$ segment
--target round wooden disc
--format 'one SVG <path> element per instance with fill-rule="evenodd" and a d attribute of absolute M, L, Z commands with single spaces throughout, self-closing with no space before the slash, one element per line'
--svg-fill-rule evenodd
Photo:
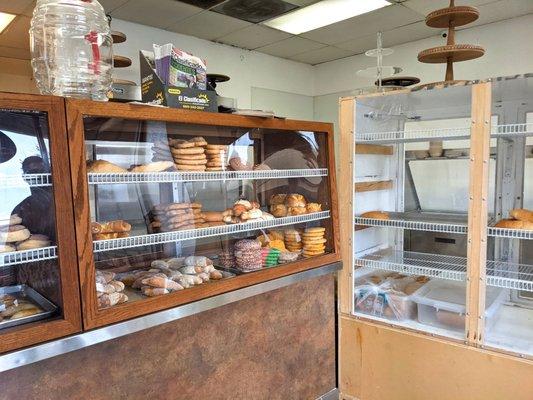
<path fill-rule="evenodd" d="M 420 79 L 416 77 L 402 76 L 393 76 L 386 78 L 382 79 L 382 86 L 403 87 L 412 86 L 410 85 L 416 84 L 420 82 Z M 376 79 L 375 85 L 377 86 L 378 85 L 378 81 Z"/>
<path fill-rule="evenodd" d="M 131 66 L 132 62 L 133 61 L 129 58 L 124 56 L 115 55 L 114 57 L 113 55 L 113 63 L 115 68 L 123 68 Z"/>
<path fill-rule="evenodd" d="M 456 27 L 465 25 L 477 20 L 479 16 L 479 12 L 475 7 L 465 6 L 458 6 L 456 7 L 450 7 L 441 9 L 434 11 L 427 15 L 425 21 L 427 26 L 435 28 L 448 28 L 451 22 Z"/>
<path fill-rule="evenodd" d="M 125 34 L 121 32 L 117 31 L 112 31 L 111 33 L 113 41 L 113 44 L 116 44 L 125 42 L 126 40 L 127 39 Z"/>
<path fill-rule="evenodd" d="M 458 62 L 470 60 L 478 58 L 484 55 L 485 51 L 482 47 L 473 45 L 461 44 L 457 44 L 453 45 L 448 45 L 431 48 L 423 51 L 418 54 L 418 61 L 425 63 L 446 63 L 449 59 L 453 62 Z"/>

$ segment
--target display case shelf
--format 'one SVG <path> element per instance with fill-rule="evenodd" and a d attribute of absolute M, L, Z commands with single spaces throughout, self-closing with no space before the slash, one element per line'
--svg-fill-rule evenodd
<path fill-rule="evenodd" d="M 21 251 L 9 252 L 0 254 L 0 267 L 5 267 L 20 264 L 26 263 L 46 260 L 53 259 L 57 259 L 57 247 L 55 246 L 41 248 Z"/>
<path fill-rule="evenodd" d="M 522 123 L 520 124 L 509 124 L 499 125 L 493 126 L 491 132 L 491 136 L 498 138 L 512 137 L 531 136 L 533 135 L 533 123 Z"/>
<path fill-rule="evenodd" d="M 519 264 L 497 261 L 487 261 L 487 285 L 502 288 L 520 290 L 533 292 L 533 265 Z"/>
<path fill-rule="evenodd" d="M 41 187 L 52 186 L 52 179 L 51 174 L 47 173 L 43 173 L 41 174 L 26 174 L 12 175 L 0 176 L 0 188 L 27 187 Z"/>
<path fill-rule="evenodd" d="M 275 170 L 234 171 L 185 172 L 163 172 L 133 173 L 129 172 L 123 173 L 88 173 L 88 183 L 93 185 L 100 184 L 113 184 L 122 183 L 126 184 L 139 183 L 195 182 L 237 180 L 281 179 L 286 178 L 323 177 L 328 176 L 328 171 L 325 167 L 320 169 L 297 169 Z"/>
<path fill-rule="evenodd" d="M 322 211 L 314 213 L 302 215 L 277 218 L 269 220 L 265 220 L 235 224 L 224 225 L 212 227 L 152 234 L 142 235 L 124 238 L 101 240 L 93 242 L 94 252 L 98 252 L 151 245 L 180 241 L 247 232 L 262 229 L 267 229 L 296 224 L 317 221 L 330 218 L 330 211 Z"/>
<path fill-rule="evenodd" d="M 465 281 L 466 277 L 466 266 L 467 262 L 466 258 L 453 256 L 405 251 L 397 251 L 386 249 L 369 254 L 363 256 L 359 258 L 355 257 L 354 264 L 357 266 L 389 271 L 412 275 L 424 275 L 430 277 L 458 281 Z"/>
<path fill-rule="evenodd" d="M 390 219 L 389 220 L 368 218 L 356 217 L 354 219 L 356 225 L 370 227 L 376 227 L 395 228 L 411 230 L 429 231 L 433 232 L 454 233 L 467 234 L 467 226 L 460 224 L 443 223 L 422 221 L 412 221 L 396 219 Z"/>
<path fill-rule="evenodd" d="M 521 230 L 504 228 L 494 227 L 488 227 L 488 236 L 495 237 L 515 239 L 533 240 L 533 230 Z"/>

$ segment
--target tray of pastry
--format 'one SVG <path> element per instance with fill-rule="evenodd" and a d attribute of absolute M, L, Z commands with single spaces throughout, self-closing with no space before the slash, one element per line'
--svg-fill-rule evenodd
<path fill-rule="evenodd" d="M 57 311 L 57 307 L 52 303 L 33 289 L 26 285 L 15 285 L 17 286 L 0 287 L 0 329 L 28 323 L 47 318 L 51 316 Z"/>

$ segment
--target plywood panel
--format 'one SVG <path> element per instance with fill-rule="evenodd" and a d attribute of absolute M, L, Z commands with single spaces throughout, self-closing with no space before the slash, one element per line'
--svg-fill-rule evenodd
<path fill-rule="evenodd" d="M 386 181 L 382 181 L 364 182 L 355 183 L 355 191 L 358 192 L 374 191 L 391 189 L 393 186 L 393 182 L 390 180 Z"/>
<path fill-rule="evenodd" d="M 395 399 L 424 400 L 531 400 L 533 396 L 533 362 L 423 336 L 353 319 L 343 315 L 340 319 L 340 389 L 342 393 L 360 400 L 391 400 Z"/>

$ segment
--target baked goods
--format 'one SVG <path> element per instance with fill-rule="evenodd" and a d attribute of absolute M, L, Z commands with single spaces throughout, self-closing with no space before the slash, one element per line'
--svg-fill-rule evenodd
<path fill-rule="evenodd" d="M 275 204 L 270 206 L 270 211 L 274 217 L 278 218 L 287 216 L 288 212 L 288 207 L 284 204 Z"/>
<path fill-rule="evenodd" d="M 306 206 L 307 213 L 311 213 L 318 212 L 322 211 L 322 205 L 319 203 L 308 203 Z"/>
<path fill-rule="evenodd" d="M 17 250 L 16 247 L 5 244 L 6 245 L 0 245 L 0 253 L 4 253 L 13 252 Z"/>
<path fill-rule="evenodd" d="M 87 173 L 120 173 L 127 172 L 127 170 L 117 165 L 105 160 L 87 160 Z"/>
<path fill-rule="evenodd" d="M 0 227 L 0 243 L 10 243 L 24 241 L 30 237 L 30 232 L 25 226 L 21 225 L 12 225 L 8 226 Z"/>
<path fill-rule="evenodd" d="M 284 264 L 296 261 L 297 260 L 299 256 L 299 252 L 283 251 L 285 252 L 281 252 L 278 258 L 278 264 Z"/>
<path fill-rule="evenodd" d="M 173 159 L 176 168 L 180 171 L 196 171 L 201 172 L 206 170 L 207 158 L 205 154 L 205 147 L 208 145 L 204 138 L 200 137 L 195 137 L 188 140 L 176 139 L 170 139 L 168 143 L 171 155 Z"/>
<path fill-rule="evenodd" d="M 302 254 L 304 258 L 308 258 L 321 255 L 325 253 L 325 244 L 327 241 L 324 236 L 325 232 L 325 228 L 321 227 L 314 227 L 312 228 L 307 228 L 302 234 L 303 251 Z"/>
<path fill-rule="evenodd" d="M 235 266 L 235 258 L 233 252 L 234 251 L 224 251 L 218 254 L 218 262 L 221 267 L 227 268 L 231 268 Z"/>
<path fill-rule="evenodd" d="M 289 207 L 305 207 L 307 203 L 303 195 L 297 194 L 288 194 L 285 200 L 285 204 Z"/>
<path fill-rule="evenodd" d="M 105 240 L 119 238 L 128 237 L 131 230 L 131 225 L 123 220 L 113 220 L 115 221 L 101 222 L 91 222 L 91 232 L 94 240 Z"/>
<path fill-rule="evenodd" d="M 19 225 L 22 223 L 22 219 L 17 215 L 19 214 L 13 214 L 7 217 L 1 218 L 0 219 L 0 229 L 1 229 L 8 226 L 15 225 Z"/>
<path fill-rule="evenodd" d="M 223 217 L 222 220 L 227 224 L 235 224 L 245 222 L 250 222 L 259 220 L 263 220 L 263 213 L 260 209 L 259 203 L 242 199 L 235 202 L 232 208 L 226 210 L 222 213 Z M 264 220 L 268 219 L 268 216 L 265 216 Z"/>
<path fill-rule="evenodd" d="M 533 223 L 533 211 L 525 209 L 514 209 L 509 212 L 511 217 L 517 220 L 519 220 Z"/>
<path fill-rule="evenodd" d="M 262 268 L 261 245 L 255 240 L 244 239 L 236 242 L 234 246 L 234 252 L 236 268 L 244 272 L 248 272 L 258 270 Z"/>
<path fill-rule="evenodd" d="M 51 240 L 45 235 L 39 234 L 31 234 L 29 238 L 21 242 L 17 243 L 17 250 L 21 251 L 23 250 L 27 250 L 51 246 Z"/>
<path fill-rule="evenodd" d="M 284 231 L 284 241 L 286 249 L 290 251 L 290 252 L 294 252 L 299 253 L 303 248 L 302 235 L 303 231 L 295 229 L 288 229 Z"/>
<path fill-rule="evenodd" d="M 149 227 L 151 232 L 166 232 L 180 230 L 186 230 L 200 228 L 204 228 L 209 226 L 206 221 L 202 212 L 202 205 L 198 203 L 167 203 L 165 204 L 160 204 L 153 207 L 149 215 L 150 223 Z"/>
<path fill-rule="evenodd" d="M 25 297 L 17 292 L 13 294 L 0 294 L 0 321 L 6 319 L 13 320 L 38 314 L 44 311 L 38 306 L 34 304 Z"/>
<path fill-rule="evenodd" d="M 174 163 L 171 161 L 156 161 L 151 163 L 137 166 L 131 167 L 129 171 L 134 173 L 138 173 L 145 172 L 143 173 L 152 172 L 160 172 L 165 171 L 174 167 Z"/>
<path fill-rule="evenodd" d="M 208 171 L 221 171 L 226 169 L 227 150 L 227 146 L 223 145 L 219 145 L 207 144 L 205 152 L 207 158 L 206 169 Z"/>
<path fill-rule="evenodd" d="M 389 214 L 388 212 L 378 211 L 370 211 L 362 214 L 361 215 L 362 218 L 377 219 L 388 220 L 389 218 Z"/>
<path fill-rule="evenodd" d="M 261 255 L 263 267 L 270 267 L 278 265 L 278 261 L 281 251 L 276 248 L 270 248 L 266 247 L 261 249 Z"/>
<path fill-rule="evenodd" d="M 287 196 L 287 194 L 275 194 L 273 195 L 272 195 L 269 201 L 269 203 L 270 205 L 285 204 L 285 200 Z"/>
<path fill-rule="evenodd" d="M 223 222 L 223 215 L 222 211 L 203 211 L 202 213 L 204 218 L 206 222 Z"/>
<path fill-rule="evenodd" d="M 245 162 L 239 157 L 235 156 L 230 158 L 229 162 L 229 166 L 231 170 L 236 171 L 249 171 L 253 170 L 253 165 Z"/>
<path fill-rule="evenodd" d="M 95 277 L 96 290 L 97 296 L 98 306 L 100 309 L 110 307 L 128 301 L 128 297 L 126 294 L 122 293 L 125 287 L 124 283 L 118 280 L 115 280 L 116 274 L 109 271 L 96 270 Z"/>
<path fill-rule="evenodd" d="M 272 195 L 269 202 L 270 208 L 270 212 L 276 217 L 294 216 L 322 211 L 322 205 L 319 203 L 307 203 L 307 201 L 302 194 L 292 194 L 278 194 Z"/>

